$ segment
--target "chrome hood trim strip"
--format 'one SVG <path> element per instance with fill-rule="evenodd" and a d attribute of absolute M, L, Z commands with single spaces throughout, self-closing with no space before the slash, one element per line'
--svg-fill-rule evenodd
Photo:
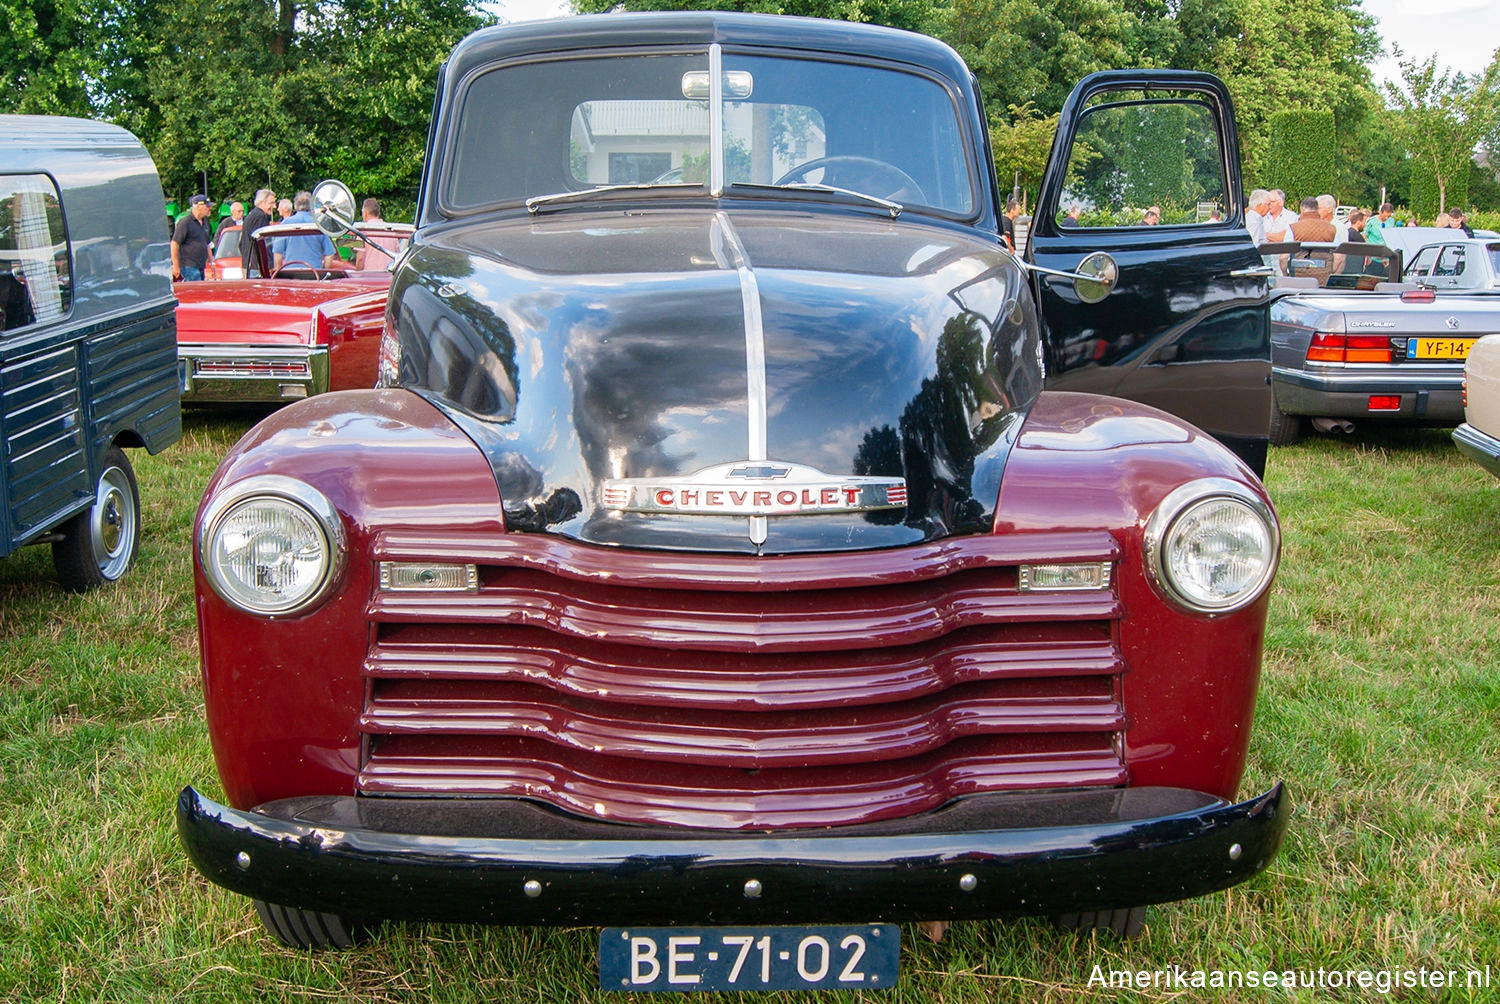
<path fill-rule="evenodd" d="M 719 211 L 714 217 L 712 230 L 713 252 L 719 267 L 736 270 L 739 279 L 744 315 L 747 368 L 748 441 L 746 459 L 750 461 L 768 460 L 767 430 L 768 414 L 765 339 L 759 287 L 743 246 L 728 215 Z M 749 517 L 751 540 L 758 545 L 764 544 L 768 535 L 767 516 L 758 515 Z"/>

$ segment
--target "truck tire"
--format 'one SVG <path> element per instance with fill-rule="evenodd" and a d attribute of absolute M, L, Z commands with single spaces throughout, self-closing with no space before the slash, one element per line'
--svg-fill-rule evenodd
<path fill-rule="evenodd" d="M 137 483 L 130 463 L 123 451 L 116 447 L 106 452 L 92 506 L 66 522 L 61 529 L 62 538 L 53 543 L 53 558 L 60 583 L 70 592 L 80 592 L 119 581 L 134 563 L 139 543 L 140 507 Z"/>
<path fill-rule="evenodd" d="M 1147 907 L 1142 906 L 1121 909 L 1058 915 L 1052 920 L 1059 929 L 1085 932 L 1096 931 L 1109 931 L 1126 940 L 1139 937 L 1143 933 Z"/>
<path fill-rule="evenodd" d="M 289 947 L 304 950 L 343 950 L 351 948 L 367 939 L 369 932 L 365 926 L 337 914 L 317 912 L 254 900 L 256 911 L 265 927 L 276 940 Z"/>

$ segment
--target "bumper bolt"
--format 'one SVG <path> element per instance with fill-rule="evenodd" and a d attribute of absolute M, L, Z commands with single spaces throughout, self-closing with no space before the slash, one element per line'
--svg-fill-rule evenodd
<path fill-rule="evenodd" d="M 959 882 L 960 889 L 965 892 L 973 892 L 977 887 L 977 877 L 971 873 L 966 873 L 960 877 Z"/>
<path fill-rule="evenodd" d="M 1229 855 L 1230 859 L 1236 861 L 1240 859 L 1243 853 L 1243 847 L 1238 843 L 1234 843 L 1229 849 Z"/>
<path fill-rule="evenodd" d="M 745 882 L 744 889 L 744 894 L 747 899 L 759 899 L 763 890 L 762 883 L 757 879 L 753 878 Z"/>
<path fill-rule="evenodd" d="M 533 879 L 526 881 L 523 885 L 523 891 L 526 897 L 534 899 L 539 897 L 542 892 L 542 884 L 537 880 Z"/>
<path fill-rule="evenodd" d="M 239 851 L 235 857 L 235 864 L 239 870 L 244 871 L 248 870 L 251 864 L 251 857 L 246 851 Z"/>

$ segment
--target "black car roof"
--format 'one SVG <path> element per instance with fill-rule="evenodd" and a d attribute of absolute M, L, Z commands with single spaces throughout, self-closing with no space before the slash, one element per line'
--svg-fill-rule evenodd
<path fill-rule="evenodd" d="M 121 178 L 147 173 L 155 177 L 154 164 L 140 141 L 126 129 L 109 123 L 71 117 L 7 114 L 0 116 L 0 159 L 7 173 L 46 173 L 55 179 L 65 198 L 71 189 L 86 189 L 116 181 Z"/>
<path fill-rule="evenodd" d="M 721 43 L 861 55 L 875 55 L 924 67 L 963 83 L 970 75 L 961 58 L 947 44 L 928 36 L 902 30 L 852 22 L 781 15 L 704 11 L 700 12 L 638 12 L 580 16 L 503 25 L 480 30 L 460 42 L 449 59 L 447 77 L 452 84 L 479 67 L 527 54 L 652 45 L 668 46 Z"/>
<path fill-rule="evenodd" d="M 489 68 L 529 57 L 570 56 L 595 50 L 601 52 L 651 48 L 707 47 L 711 43 L 752 48 L 898 62 L 948 80 L 964 100 L 975 136 L 982 142 L 984 126 L 974 91 L 974 78 L 960 56 L 943 41 L 911 31 L 844 21 L 782 15 L 713 11 L 685 12 L 629 12 L 578 16 L 495 26 L 470 34 L 453 50 L 442 72 L 418 202 L 419 225 L 443 220 L 430 183 L 445 170 L 446 151 L 442 144 L 463 82 Z M 988 208 L 981 225 L 993 225 Z"/>

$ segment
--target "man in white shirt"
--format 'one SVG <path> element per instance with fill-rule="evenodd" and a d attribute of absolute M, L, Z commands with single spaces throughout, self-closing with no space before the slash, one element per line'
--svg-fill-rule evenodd
<path fill-rule="evenodd" d="M 1253 241 L 1258 246 L 1266 241 L 1265 223 L 1270 200 L 1270 193 L 1263 189 L 1255 189 L 1250 194 L 1247 200 L 1247 210 L 1245 214 L 1246 227 L 1249 231 Z"/>
<path fill-rule="evenodd" d="M 1266 241 L 1270 243 L 1292 240 L 1289 227 L 1299 219 L 1299 215 L 1286 209 L 1284 190 L 1275 189 L 1269 191 L 1270 201 L 1265 220 Z"/>

